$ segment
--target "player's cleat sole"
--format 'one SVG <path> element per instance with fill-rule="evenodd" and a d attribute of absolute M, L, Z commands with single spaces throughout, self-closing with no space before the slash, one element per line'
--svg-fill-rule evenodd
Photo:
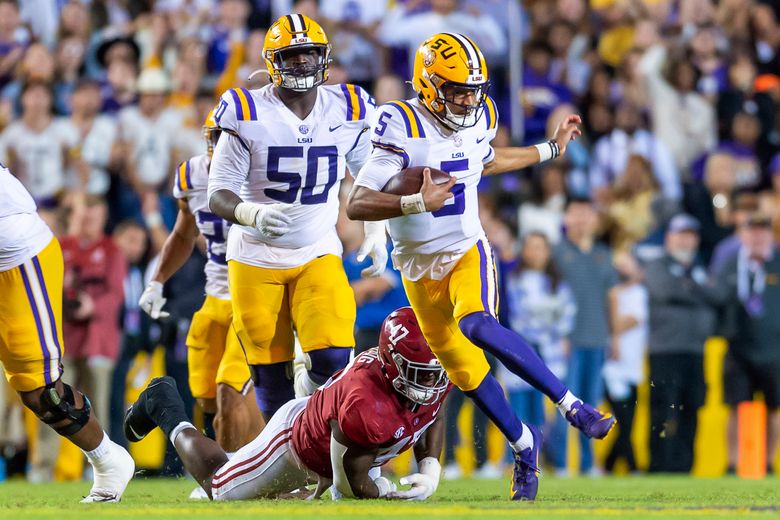
<path fill-rule="evenodd" d="M 534 444 L 532 448 L 528 448 L 516 454 L 510 491 L 510 498 L 514 501 L 534 501 L 538 491 L 538 479 L 540 471 L 539 466 L 539 454 L 541 450 L 542 442 L 542 435 L 537 427 L 530 425 L 522 425 L 529 429 L 532 435 Z"/>
<path fill-rule="evenodd" d="M 125 414 L 124 425 L 124 433 L 129 442 L 138 442 L 147 436 L 157 425 L 153 418 L 153 410 L 164 408 L 166 404 L 171 402 L 180 403 L 181 399 L 174 379 L 168 376 L 153 379 L 141 393 L 135 403 L 129 407 Z"/>
<path fill-rule="evenodd" d="M 602 412 L 588 404 L 578 400 L 565 415 L 570 424 L 584 433 L 588 438 L 601 439 L 605 438 L 617 423 L 616 419 L 611 414 Z"/>

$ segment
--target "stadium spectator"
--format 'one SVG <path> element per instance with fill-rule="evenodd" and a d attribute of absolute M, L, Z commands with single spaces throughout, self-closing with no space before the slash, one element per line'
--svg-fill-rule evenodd
<path fill-rule="evenodd" d="M 773 158 L 770 164 L 769 170 L 771 178 L 771 188 L 760 194 L 760 210 L 772 219 L 775 236 L 776 241 L 780 242 L 780 154 L 776 154 Z"/>
<path fill-rule="evenodd" d="M 569 336 L 571 348 L 568 371 L 567 385 L 571 391 L 587 402 L 600 402 L 603 397 L 603 383 L 601 372 L 610 340 L 610 335 L 608 291 L 618 283 L 616 272 L 612 264 L 610 249 L 596 241 L 597 214 L 590 199 L 573 198 L 568 201 L 564 217 L 565 237 L 554 249 L 555 262 L 562 274 L 562 280 L 571 287 L 578 310 L 574 327 Z M 590 473 L 594 465 L 590 439 L 581 434 L 580 471 L 585 474 Z M 559 464 L 566 460 L 565 450 L 556 464 L 556 472 L 566 474 L 565 468 Z"/>
<path fill-rule="evenodd" d="M 766 216 L 756 213 L 748 221 L 743 232 L 743 245 L 722 268 L 718 274 L 719 283 L 726 294 L 726 319 L 733 327 L 727 337 L 729 344 L 724 370 L 724 401 L 731 407 L 728 426 L 728 460 L 730 471 L 735 471 L 739 443 L 737 437 L 738 422 L 736 407 L 739 403 L 752 401 L 757 390 L 762 393 L 768 410 L 766 459 L 768 471 L 771 473 L 780 434 L 780 351 L 777 347 L 777 339 L 780 335 L 780 323 L 777 318 L 780 314 L 780 250 L 773 236 L 771 220 Z"/>
<path fill-rule="evenodd" d="M 11 79 L 15 68 L 25 55 L 26 47 L 29 41 L 29 34 L 25 27 L 21 26 L 18 7 L 16 0 L 2 0 L 0 3 L 0 92 Z"/>
<path fill-rule="evenodd" d="M 320 11 L 322 20 L 332 43 L 333 51 L 345 68 L 350 82 L 356 83 L 371 92 L 374 81 L 383 70 L 384 62 L 383 50 L 377 39 L 377 31 L 387 11 L 387 3 L 370 0 L 325 0 L 320 3 Z"/>
<path fill-rule="evenodd" d="M 722 269 L 723 265 L 735 255 L 743 244 L 743 235 L 749 218 L 760 209 L 760 201 L 757 194 L 749 192 L 736 192 L 733 198 L 733 219 L 735 231 L 729 236 L 720 241 L 715 248 L 709 266 L 709 271 L 711 275 L 718 273 Z"/>
<path fill-rule="evenodd" d="M 547 122 L 551 113 L 558 105 L 571 102 L 572 98 L 572 93 L 566 85 L 556 80 L 552 69 L 553 57 L 553 52 L 547 41 L 532 41 L 526 45 L 524 53 L 523 84 L 522 89 L 518 96 L 524 112 L 524 141 L 531 143 L 546 139 Z"/>
<path fill-rule="evenodd" d="M 112 160 L 116 163 L 114 144 L 117 132 L 117 126 L 115 120 L 107 116 L 99 114 L 102 102 L 100 94 L 100 86 L 97 82 L 90 80 L 82 80 L 74 89 L 71 99 L 72 113 L 70 119 L 71 125 L 77 129 L 78 143 L 74 150 L 82 160 L 76 168 L 78 177 L 82 180 L 86 193 L 103 196 L 108 192 L 111 180 L 109 170 Z"/>
<path fill-rule="evenodd" d="M 645 129 L 639 107 L 624 101 L 615 108 L 615 130 L 601 138 L 595 143 L 589 171 L 592 193 L 597 200 L 602 201 L 609 197 L 609 189 L 623 174 L 628 172 L 627 166 L 632 155 L 638 155 L 648 160 L 654 177 L 663 197 L 670 201 L 679 201 L 682 197 L 682 186 L 677 168 L 667 146 L 652 133 Z"/>
<path fill-rule="evenodd" d="M 690 472 L 693 462 L 693 451 L 698 409 L 704 402 L 705 386 L 703 368 L 703 344 L 714 331 L 715 321 L 715 307 L 719 302 L 719 292 L 710 286 L 705 267 L 697 261 L 700 225 L 696 219 L 687 214 L 678 214 L 670 221 L 666 235 L 664 256 L 647 264 L 645 272 L 645 284 L 649 297 L 649 310 L 650 408 L 651 417 L 650 446 L 650 472 Z"/>
<path fill-rule="evenodd" d="M 39 207 L 53 209 L 68 186 L 78 188 L 82 187 L 81 178 L 68 179 L 68 166 L 75 162 L 76 156 L 73 151 L 77 144 L 77 131 L 69 121 L 54 117 L 52 113 L 52 90 L 44 83 L 35 81 L 26 83 L 21 95 L 23 109 L 21 119 L 13 122 L 5 129 L 0 137 L 0 161 L 11 168 L 37 201 Z"/>
<path fill-rule="evenodd" d="M 536 231 L 529 231 L 524 235 L 519 262 L 516 268 L 505 276 L 505 304 L 508 308 L 508 321 L 511 328 L 526 339 L 536 350 L 553 373 L 562 380 L 566 380 L 570 347 L 568 338 L 573 328 L 577 311 L 576 303 L 570 287 L 563 281 L 552 257 L 552 245 L 546 234 Z M 541 426 L 545 423 L 543 395 L 499 363 L 497 370 L 498 376 L 507 392 L 513 409 L 526 423 Z M 554 466 L 558 468 L 566 467 L 564 446 L 567 439 L 566 423 L 555 420 L 559 414 L 555 414 L 548 432 L 546 444 Z"/>
<path fill-rule="evenodd" d="M 456 450 L 462 442 L 461 433 L 459 427 L 459 416 L 466 401 L 466 395 L 460 390 L 454 387 L 446 401 L 446 416 L 444 456 L 444 463 L 442 478 L 446 480 L 458 480 L 465 474 L 456 459 Z M 477 478 L 500 478 L 501 470 L 490 464 L 488 460 L 487 445 L 487 439 L 488 417 L 474 406 L 471 428 L 474 450 L 476 470 L 473 476 Z"/>
<path fill-rule="evenodd" d="M 731 234 L 733 230 L 733 211 L 731 204 L 736 186 L 736 165 L 733 155 L 724 152 L 710 154 L 706 162 L 703 182 L 690 182 L 685 184 L 683 206 L 686 212 L 695 217 L 701 227 L 699 231 L 700 240 L 699 251 L 702 260 L 705 264 L 709 263 L 714 249 L 719 242 Z"/>
<path fill-rule="evenodd" d="M 757 70 L 755 61 L 749 53 L 743 51 L 736 54 L 732 59 L 728 72 L 729 81 L 728 88 L 718 96 L 717 105 L 719 136 L 722 140 L 728 138 L 731 132 L 733 119 L 739 112 L 745 112 L 757 115 L 761 123 L 761 135 L 763 139 L 767 138 L 774 124 L 776 108 L 771 96 L 765 91 L 758 91 L 757 86 Z"/>
<path fill-rule="evenodd" d="M 123 446 L 127 446 L 127 440 L 123 431 L 123 422 L 127 404 L 125 400 L 128 374 L 132 363 L 139 352 L 151 350 L 149 332 L 151 319 L 140 310 L 139 299 L 145 287 L 144 262 L 148 238 L 146 230 L 132 219 L 118 223 L 112 234 L 113 241 L 122 253 L 128 265 L 128 269 L 123 283 L 124 293 L 123 307 L 120 312 L 119 321 L 121 328 L 121 338 L 119 354 L 112 376 L 109 432 L 113 441 Z"/>
<path fill-rule="evenodd" d="M 668 50 L 660 44 L 656 44 L 645 52 L 639 66 L 645 82 L 651 115 L 653 133 L 669 148 L 679 171 L 685 177 L 693 161 L 702 154 L 713 149 L 717 141 L 717 126 L 714 108 L 708 103 L 706 99 L 695 91 L 697 76 L 694 66 L 681 57 L 667 58 Z M 664 75 L 665 68 L 669 71 Z"/>
<path fill-rule="evenodd" d="M 530 196 L 528 200 L 520 205 L 517 218 L 520 239 L 533 231 L 542 232 L 552 245 L 559 243 L 562 231 L 563 215 L 566 202 L 566 178 L 565 161 L 551 161 L 541 165 L 534 170 L 530 187 Z"/>
<path fill-rule="evenodd" d="M 407 98 L 407 90 L 402 79 L 393 74 L 385 74 L 378 77 L 375 82 L 373 90 L 375 101 L 378 106 L 393 100 L 403 99 Z"/>
<path fill-rule="evenodd" d="M 68 378 L 88 394 L 95 414 L 102 423 L 108 424 L 111 377 L 120 348 L 120 332 L 119 313 L 124 297 L 123 285 L 127 270 L 127 263 L 121 251 L 104 231 L 108 216 L 108 209 L 105 201 L 97 196 L 91 195 L 85 198 L 84 205 L 74 207 L 68 236 L 61 240 L 65 265 L 63 319 L 63 339 L 68 347 L 63 361 Z"/>
<path fill-rule="evenodd" d="M 614 335 L 611 344 L 609 358 L 603 369 L 607 398 L 618 422 L 618 435 L 605 461 L 605 470 L 612 472 L 618 459 L 623 459 L 627 465 L 630 472 L 635 472 L 637 467 L 631 440 L 637 400 L 637 388 L 644 378 L 644 361 L 647 347 L 648 329 L 648 291 L 642 284 L 643 272 L 636 259 L 626 252 L 616 255 L 615 264 L 621 281 L 610 293 Z"/>

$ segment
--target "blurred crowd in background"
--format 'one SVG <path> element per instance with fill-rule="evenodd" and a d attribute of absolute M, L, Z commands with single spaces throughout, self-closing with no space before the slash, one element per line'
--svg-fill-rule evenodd
<path fill-rule="evenodd" d="M 267 83 L 261 51 L 266 29 L 277 16 L 296 11 L 322 23 L 334 47 L 329 82 L 360 84 L 380 103 L 412 96 L 406 83 L 415 47 L 439 30 L 466 33 L 480 46 L 491 68 L 491 92 L 502 118 L 494 147 L 545 141 L 564 114 L 575 112 L 583 117 L 583 137 L 569 145 L 566 156 L 533 169 L 482 180 L 481 221 L 501 261 L 502 320 L 530 341 L 553 370 L 586 402 L 608 400 L 620 422 L 618 437 L 604 464 L 610 471 L 620 459 L 632 472 L 637 470 L 630 438 L 638 387 L 650 378 L 650 471 L 690 472 L 698 409 L 706 398 L 703 362 L 705 340 L 718 334 L 730 341 L 723 374 L 725 404 L 732 407 L 761 393 L 769 409 L 767 464 L 771 464 L 780 428 L 780 250 L 780 7 L 776 2 L 753 0 L 526 0 L 521 2 L 521 27 L 508 26 L 508 0 L 0 0 L 0 161 L 24 182 L 63 244 L 66 266 L 65 316 L 66 376 L 90 396 L 95 413 L 119 443 L 128 373 L 137 353 L 165 346 L 166 369 L 186 389 L 186 330 L 203 297 L 203 255 L 198 251 L 165 288 L 170 318 L 152 323 L 137 306 L 152 264 L 177 216 L 171 192 L 174 168 L 183 160 L 206 151 L 200 127 L 221 93 L 232 86 L 257 88 Z M 362 225 L 341 218 L 338 229 L 345 246 L 344 262 L 358 302 L 357 347 L 374 346 L 385 314 L 406 302 L 398 274 L 390 269 L 381 279 L 362 280 L 355 252 L 362 239 Z M 496 365 L 513 405 L 526 423 L 546 424 L 546 467 L 566 475 L 566 425 L 527 384 Z M 0 446 L 10 467 L 28 445 L 11 395 L 0 408 Z M 42 442 L 21 467 L 33 481 L 50 480 L 57 442 Z M 486 418 L 474 416 L 478 476 L 500 476 L 503 464 L 488 460 L 485 447 Z M 453 453 L 458 441 L 457 414 L 463 395 L 455 393 L 450 404 L 445 478 L 461 475 Z M 512 143 L 508 123 L 513 103 L 522 108 L 524 143 Z M 605 469 L 594 463 L 590 444 L 583 438 L 579 452 L 581 473 L 598 475 Z M 729 470 L 736 464 L 736 414 L 728 423 Z M 510 34 L 521 35 L 523 64 L 509 63 Z M 514 92 L 508 80 L 512 66 L 522 68 L 522 88 Z"/>

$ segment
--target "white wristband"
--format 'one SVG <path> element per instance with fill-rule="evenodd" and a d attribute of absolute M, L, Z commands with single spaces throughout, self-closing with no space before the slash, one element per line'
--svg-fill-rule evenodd
<path fill-rule="evenodd" d="M 544 162 L 553 159 L 557 158 L 560 154 L 560 149 L 557 143 L 554 139 L 552 139 L 546 142 L 534 145 L 538 152 L 540 156 L 540 162 Z"/>
<path fill-rule="evenodd" d="M 426 212 L 426 210 L 422 193 L 416 193 L 412 195 L 402 196 L 400 200 L 401 206 L 401 210 L 404 215 L 414 214 Z"/>
<path fill-rule="evenodd" d="M 237 222 L 242 225 L 254 227 L 257 214 L 260 210 L 262 206 L 252 203 L 242 202 L 237 204 L 234 210 L 234 216 Z"/>
<path fill-rule="evenodd" d="M 418 467 L 419 473 L 421 473 L 431 477 L 435 481 L 435 485 L 434 492 L 438 486 L 441 474 L 441 466 L 439 462 L 436 458 L 432 457 L 426 457 L 418 462 Z"/>

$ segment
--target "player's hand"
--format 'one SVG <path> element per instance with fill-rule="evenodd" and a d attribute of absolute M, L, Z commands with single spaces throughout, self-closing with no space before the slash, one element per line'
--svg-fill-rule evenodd
<path fill-rule="evenodd" d="M 385 497 L 390 495 L 390 494 L 395 492 L 397 488 L 395 484 L 391 481 L 384 477 L 381 476 L 373 480 L 374 483 L 377 487 L 379 492 L 378 497 Z"/>
<path fill-rule="evenodd" d="M 370 266 L 361 271 L 361 277 L 373 277 L 381 275 L 385 271 L 388 258 L 387 245 L 386 247 L 387 239 L 383 221 L 378 221 L 374 222 L 365 222 L 364 227 L 365 233 L 365 237 L 357 253 L 357 262 L 363 262 L 367 256 L 371 258 L 372 262 Z"/>
<path fill-rule="evenodd" d="M 557 127 L 553 136 L 559 147 L 560 155 L 564 155 L 568 143 L 573 140 L 582 135 L 579 125 L 583 123 L 580 116 L 572 114 L 565 117 Z"/>
<path fill-rule="evenodd" d="M 162 309 L 168 299 L 163 297 L 163 285 L 159 282 L 155 281 L 151 281 L 145 289 L 139 301 L 139 305 L 143 311 L 147 313 L 152 319 L 165 318 L 170 314 Z"/>
<path fill-rule="evenodd" d="M 432 180 L 429 167 L 423 170 L 423 183 L 420 192 L 422 195 L 426 211 L 432 212 L 440 209 L 444 206 L 445 202 L 454 196 L 450 191 L 457 181 L 456 177 L 451 177 L 447 182 L 440 184 L 435 184 Z"/>
<path fill-rule="evenodd" d="M 254 220 L 255 224 L 254 227 L 264 236 L 270 238 L 277 238 L 289 232 L 292 219 L 282 211 L 284 204 L 273 204 L 271 205 L 264 205 L 260 206 Z"/>
<path fill-rule="evenodd" d="M 401 485 L 411 485 L 411 488 L 407 490 L 401 490 L 388 494 L 387 498 L 406 500 L 410 501 L 417 500 L 424 500 L 432 496 L 436 489 L 436 484 L 431 476 L 420 473 L 415 473 L 401 478 L 399 481 Z"/>

